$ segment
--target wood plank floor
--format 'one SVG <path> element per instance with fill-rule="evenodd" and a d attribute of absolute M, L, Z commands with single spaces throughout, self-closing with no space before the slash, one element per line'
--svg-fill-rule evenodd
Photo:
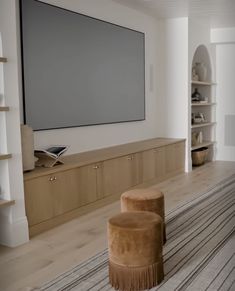
<path fill-rule="evenodd" d="M 0 246 L 0 291 L 13 291 L 22 290 L 29 291 L 32 287 L 36 287 L 53 278 L 59 274 L 71 268 L 80 262 L 90 257 L 105 248 L 107 244 L 106 237 L 106 229 L 107 219 L 113 215 L 119 212 L 120 205 L 119 201 L 99 209 L 89 214 L 85 215 L 37 236 L 28 243 L 13 249 Z M 193 172 L 182 174 L 158 184 L 151 183 L 148 186 L 160 188 L 165 194 L 165 200 L 166 212 L 173 208 L 178 204 L 190 199 L 193 196 L 197 196 L 202 191 L 221 181 L 225 178 L 235 173 L 235 162 L 219 162 L 209 163 L 194 170 Z"/>

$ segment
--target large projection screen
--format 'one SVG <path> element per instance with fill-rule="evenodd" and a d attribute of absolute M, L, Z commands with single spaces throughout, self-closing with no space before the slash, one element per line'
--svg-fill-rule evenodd
<path fill-rule="evenodd" d="M 144 33 L 126 28 L 34 0 L 21 0 L 21 29 L 22 51 L 24 110 L 24 121 L 35 130 L 41 130 L 79 126 L 145 120 L 145 53 L 144 49 L 145 43 Z"/>

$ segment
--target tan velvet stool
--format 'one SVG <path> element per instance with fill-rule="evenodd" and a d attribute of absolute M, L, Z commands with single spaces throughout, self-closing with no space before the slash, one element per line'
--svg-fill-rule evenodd
<path fill-rule="evenodd" d="M 109 277 L 110 283 L 116 290 L 129 291 L 133 291 L 149 289 L 160 283 L 164 279 L 162 252 L 162 220 L 160 216 L 152 212 L 142 211 L 135 211 L 133 212 L 123 212 L 109 219 L 108 226 L 108 239 L 109 261 Z"/>
<path fill-rule="evenodd" d="M 156 189 L 152 188 L 145 188 L 141 189 L 136 189 L 125 192 L 121 195 L 121 210 L 122 212 L 131 211 L 149 211 L 154 212 L 162 217 L 163 223 L 163 245 L 166 241 L 165 216 L 164 196 L 162 192 Z"/>

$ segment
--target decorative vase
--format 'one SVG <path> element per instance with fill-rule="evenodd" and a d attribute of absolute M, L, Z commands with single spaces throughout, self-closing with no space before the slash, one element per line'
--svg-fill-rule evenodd
<path fill-rule="evenodd" d="M 21 125 L 21 137 L 22 153 L 22 157 L 23 171 L 25 171 L 23 172 L 32 170 L 35 168 L 34 151 L 34 139 L 33 132 L 32 128 L 25 124 L 26 125 Z"/>
<path fill-rule="evenodd" d="M 201 101 L 202 97 L 200 93 L 199 93 L 197 88 L 196 87 L 193 93 L 192 92 L 191 100 L 192 102 L 196 102 Z"/>
<path fill-rule="evenodd" d="M 195 66 L 197 75 L 199 76 L 199 81 L 206 81 L 207 73 L 207 68 L 205 64 L 203 63 L 198 62 Z"/>
<path fill-rule="evenodd" d="M 192 68 L 192 80 L 195 81 L 199 81 L 199 77 L 196 71 L 196 69 L 194 65 Z"/>

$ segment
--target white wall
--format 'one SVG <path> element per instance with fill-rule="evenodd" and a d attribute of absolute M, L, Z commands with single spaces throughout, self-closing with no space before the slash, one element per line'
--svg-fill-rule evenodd
<path fill-rule="evenodd" d="M 169 137 L 187 137 L 187 115 L 188 93 L 187 89 L 188 81 L 188 18 L 179 18 L 175 19 L 170 19 L 165 21 L 165 67 L 166 65 L 165 74 L 165 103 L 166 101 L 165 123 L 164 127 L 166 135 Z"/>
<path fill-rule="evenodd" d="M 210 36 L 211 31 L 209 22 L 204 21 L 199 19 L 200 20 L 194 19 L 190 19 L 189 22 L 189 61 L 190 71 L 189 69 L 190 77 L 190 81 L 191 79 L 191 70 L 193 58 L 196 50 L 199 45 L 204 45 L 207 49 L 211 57 L 212 75 L 212 80 L 216 77 L 213 75 L 215 71 L 213 61 L 213 48 L 211 44 L 211 34 Z"/>
<path fill-rule="evenodd" d="M 231 27 L 229 28 L 212 29 L 211 31 L 211 35 L 210 35 L 212 44 L 213 43 L 216 43 L 221 44 L 221 43 L 225 44 L 234 43 L 235 41 L 235 27 Z"/>
<path fill-rule="evenodd" d="M 212 30 L 211 37 L 211 41 L 216 44 L 216 66 L 217 88 L 217 110 L 216 114 L 217 118 L 217 141 L 217 160 L 235 161 L 235 104 L 234 87 L 235 65 L 235 28 L 229 28 L 227 29 L 217 29 Z"/>
<path fill-rule="evenodd" d="M 188 134 L 188 18 L 177 18 L 175 19 L 169 19 L 165 21 L 164 28 L 164 42 L 165 52 L 164 61 L 165 65 L 164 78 L 165 93 L 164 100 L 164 134 L 165 137 L 180 138 L 187 138 Z"/>
<path fill-rule="evenodd" d="M 59 6 L 120 25 L 144 32 L 146 40 L 145 56 L 146 64 L 146 121 L 124 123 L 92 126 L 44 131 L 35 132 L 35 146 L 40 147 L 47 146 L 51 144 L 66 144 L 70 146 L 67 154 L 75 153 L 113 145 L 125 143 L 158 136 L 162 134 L 161 109 L 161 98 L 160 93 L 161 87 L 161 83 L 158 79 L 161 66 L 157 64 L 160 53 L 161 45 L 158 40 L 160 36 L 160 29 L 156 20 L 129 8 L 123 6 L 108 0 L 93 1 L 91 0 L 83 0 L 79 1 L 73 0 L 66 1 L 58 0 L 43 0 L 45 2 Z M 153 75 L 152 80 L 150 74 L 151 68 L 153 68 Z"/>

